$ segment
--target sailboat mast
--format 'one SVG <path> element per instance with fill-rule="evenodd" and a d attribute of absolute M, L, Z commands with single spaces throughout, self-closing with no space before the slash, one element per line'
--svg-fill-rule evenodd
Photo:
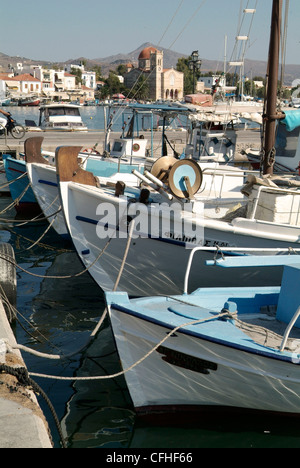
<path fill-rule="evenodd" d="M 267 88 L 266 104 L 265 123 L 264 159 L 263 164 L 263 174 L 273 174 L 273 167 L 275 160 L 275 144 L 276 124 L 276 120 L 283 117 L 282 114 L 277 113 L 277 91 L 279 66 L 280 44 L 281 31 L 282 11 L 282 4 L 283 0 L 273 0 L 272 15 L 270 39 L 268 65 Z"/>

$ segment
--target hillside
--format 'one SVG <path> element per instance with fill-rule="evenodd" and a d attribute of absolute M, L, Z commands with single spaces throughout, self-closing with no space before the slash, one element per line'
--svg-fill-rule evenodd
<path fill-rule="evenodd" d="M 0 52 L 0 72 L 7 72 L 10 64 L 13 66 L 20 62 L 27 65 L 36 64 L 47 66 L 57 65 L 62 67 L 66 64 L 73 63 L 77 63 L 83 60 L 87 63 L 87 69 L 97 65 L 101 65 L 103 76 L 108 75 L 110 69 L 115 69 L 119 64 L 131 62 L 137 64 L 139 54 L 145 47 L 152 46 L 164 51 L 164 67 L 169 68 L 176 67 L 177 62 L 183 55 L 177 52 L 157 46 L 147 42 L 143 44 L 132 52 L 126 53 L 121 53 L 114 55 L 101 58 L 90 59 L 85 57 L 72 58 L 62 63 L 51 63 L 44 61 L 35 61 L 28 58 L 18 56 L 16 57 L 11 57 Z M 245 72 L 247 76 L 259 76 L 264 77 L 266 73 L 267 63 L 263 61 L 245 60 Z M 300 65 L 292 64 L 286 65 L 285 74 L 285 85 L 291 85 L 294 80 L 300 78 Z M 218 61 L 202 58 L 202 65 L 201 70 L 202 72 L 214 71 L 212 72 L 223 70 L 223 63 Z M 229 70 L 233 72 L 237 70 Z"/>

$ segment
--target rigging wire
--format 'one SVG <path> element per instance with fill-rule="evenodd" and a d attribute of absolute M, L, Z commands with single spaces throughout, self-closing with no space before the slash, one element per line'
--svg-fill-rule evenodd
<path fill-rule="evenodd" d="M 206 1 L 207 0 L 202 0 L 201 4 L 200 4 L 191 16 L 175 39 L 171 44 L 169 47 L 169 49 L 176 43 L 179 38 L 183 33 L 185 30 L 189 25 L 194 18 L 202 7 L 203 7 Z"/>
<path fill-rule="evenodd" d="M 204 5 L 206 2 L 206 0 L 202 0 L 200 4 L 196 9 L 191 15 L 189 19 L 185 24 L 177 36 L 174 40 L 169 46 L 168 49 L 171 49 L 188 26 L 195 17 L 199 11 Z M 158 46 L 161 42 L 166 33 L 169 29 L 180 9 L 182 5 L 184 0 L 181 0 L 181 2 L 167 27 L 160 40 Z M 129 93 L 134 92 L 134 88 L 138 85 L 139 77 L 132 86 Z M 156 70 L 156 66 L 149 74 L 146 78 L 146 83 L 150 78 Z M 136 89 L 134 94 L 132 98 L 136 98 L 135 97 L 141 88 L 142 86 L 141 84 L 140 87 Z M 124 109 L 124 107 L 123 107 L 118 111 L 117 115 L 122 113 Z M 128 103 L 125 107 L 125 108 L 128 107 Z"/>
<path fill-rule="evenodd" d="M 247 10 L 249 6 L 249 2 L 252 0 L 247 0 L 246 5 L 243 12 L 243 0 L 241 0 L 240 6 L 239 19 L 235 44 L 229 62 L 242 62 L 244 68 L 244 63 L 246 51 L 250 48 L 249 42 L 250 34 L 252 29 L 254 18 L 254 14 L 253 14 L 249 24 L 248 31 L 246 35 L 247 39 L 246 41 L 242 41 L 238 50 L 239 39 L 238 38 L 241 34 L 242 28 L 245 22 L 245 19 L 247 15 Z M 240 71 L 240 83 L 245 78 L 241 75 L 244 73 L 243 68 Z M 256 0 L 254 8 L 253 7 L 254 12 L 256 11 L 258 0 Z M 228 73 L 232 68 L 226 71 Z"/>
<path fill-rule="evenodd" d="M 284 26 L 281 41 L 281 69 L 280 84 L 280 88 L 282 94 L 283 88 L 285 70 L 286 58 L 287 36 L 288 23 L 289 5 L 289 0 L 286 0 L 285 7 L 285 11 Z"/>
<path fill-rule="evenodd" d="M 158 43 L 158 45 L 160 45 L 162 41 L 170 27 L 178 13 L 184 2 L 184 0 L 181 0 L 180 4 L 178 5 L 177 9 L 174 14 L 170 21 L 161 38 Z"/>

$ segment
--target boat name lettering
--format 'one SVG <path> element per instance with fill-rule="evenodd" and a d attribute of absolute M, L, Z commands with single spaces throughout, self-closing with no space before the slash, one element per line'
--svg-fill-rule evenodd
<path fill-rule="evenodd" d="M 170 239 L 187 243 L 190 243 L 197 244 L 197 240 L 196 236 L 192 237 L 184 235 L 178 234 L 176 234 L 172 232 L 165 232 L 165 237 Z"/>
<path fill-rule="evenodd" d="M 203 245 L 205 247 L 218 247 L 216 246 L 223 247 L 227 247 L 230 245 L 226 242 L 217 240 L 211 240 L 205 239 Z"/>

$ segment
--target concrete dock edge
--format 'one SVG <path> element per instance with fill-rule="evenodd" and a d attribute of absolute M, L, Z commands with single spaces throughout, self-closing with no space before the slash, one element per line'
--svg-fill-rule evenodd
<path fill-rule="evenodd" d="M 51 448 L 53 447 L 47 422 L 34 394 L 30 389 L 20 384 L 15 376 L 2 372 L 0 375 L 0 448 Z M 11 350 L 11 346 L 16 345 L 16 340 L 6 315 L 2 302 L 0 300 L 0 365 L 16 369 L 26 367 L 21 354 L 18 350 Z"/>

